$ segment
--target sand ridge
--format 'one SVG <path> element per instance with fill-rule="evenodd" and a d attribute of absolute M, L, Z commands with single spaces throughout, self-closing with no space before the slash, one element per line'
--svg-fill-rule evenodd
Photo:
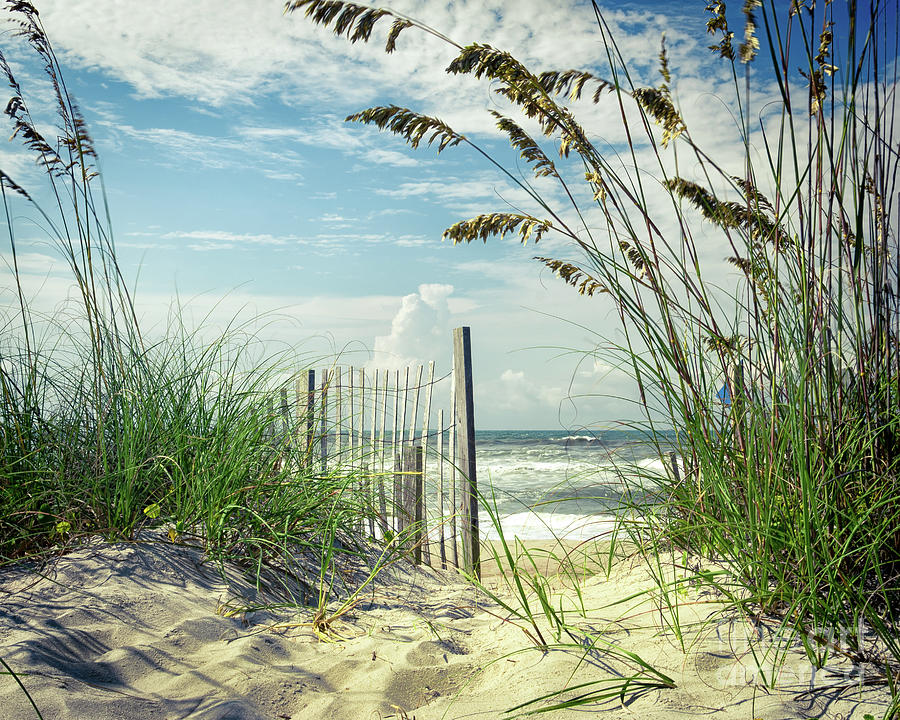
<path fill-rule="evenodd" d="M 272 601 L 234 568 L 206 562 L 201 549 L 162 541 L 107 544 L 97 539 L 56 560 L 39 575 L 25 567 L 8 570 L 0 586 L 0 654 L 20 675 L 45 718 L 232 720 L 416 718 L 500 718 L 505 709 L 561 687 L 628 672 L 628 667 L 598 649 L 539 652 L 499 605 L 451 572 L 395 563 L 363 593 L 359 602 L 332 625 L 331 639 L 323 639 L 310 629 L 310 611 L 265 610 L 233 611 L 237 607 Z M 886 708 L 887 694 L 877 687 L 844 699 L 832 690 L 803 694 L 811 685 L 796 657 L 785 665 L 798 675 L 782 689 L 768 692 L 751 680 L 754 665 L 741 644 L 736 624 L 703 624 L 710 608 L 685 598 L 682 620 L 703 629 L 686 655 L 652 603 L 613 603 L 649 587 L 645 569 L 625 562 L 609 577 L 595 576 L 582 583 L 582 601 L 592 611 L 585 623 L 674 678 L 677 688 L 656 690 L 590 708 L 612 718 L 656 718 L 712 716 L 728 718 L 862 717 L 865 711 L 878 717 Z M 16 720 L 37 717 L 14 679 L 0 675 L 1 717 Z M 571 709 L 552 714 L 552 718 L 584 718 L 585 710 Z M 496 574 L 484 582 L 499 588 Z"/>

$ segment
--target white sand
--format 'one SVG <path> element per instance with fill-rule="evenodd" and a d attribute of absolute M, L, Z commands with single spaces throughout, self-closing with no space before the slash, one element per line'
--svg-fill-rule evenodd
<path fill-rule="evenodd" d="M 232 571 L 227 585 L 198 550 L 164 542 L 106 545 L 97 541 L 59 559 L 43 577 L 9 570 L 0 587 L 0 654 L 18 673 L 45 717 L 101 720 L 154 718 L 204 720 L 305 719 L 366 720 L 378 718 L 499 718 L 505 709 L 566 685 L 613 677 L 625 667 L 604 653 L 524 650 L 529 643 L 523 630 L 503 619 L 507 614 L 449 572 L 395 565 L 356 608 L 334 627 L 345 640 L 325 643 L 306 626 L 295 624 L 311 616 L 257 612 L 223 617 L 221 604 L 237 596 L 252 599 L 255 592 Z M 810 686 L 809 665 L 795 653 L 785 663 L 785 686 L 770 692 L 746 678 L 755 663 L 744 652 L 738 623 L 692 631 L 694 648 L 686 655 L 650 603 L 635 600 L 609 607 L 614 602 L 651 586 L 645 570 L 625 564 L 609 579 L 594 577 L 585 582 L 582 596 L 593 627 L 671 676 L 678 686 L 600 705 L 608 718 L 733 718 L 862 717 L 865 711 L 880 717 L 887 704 L 887 693 L 879 687 L 843 696 L 831 689 L 803 695 Z M 22 691 L 9 675 L 0 676 L 0 717 L 13 720 L 37 717 Z M 682 619 L 705 619 L 711 607 L 685 596 Z M 584 718 L 585 709 L 554 713 L 555 718 Z M 820 670 L 816 683 L 835 683 Z M 269 628 L 277 620 L 294 626 Z M 498 582 L 489 572 L 486 584 Z"/>

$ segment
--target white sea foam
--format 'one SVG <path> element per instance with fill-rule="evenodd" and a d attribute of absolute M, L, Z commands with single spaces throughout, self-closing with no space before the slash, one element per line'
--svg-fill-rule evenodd
<path fill-rule="evenodd" d="M 526 511 L 501 517 L 501 526 L 507 540 L 517 537 L 521 540 L 559 539 L 573 541 L 582 541 L 607 535 L 612 529 L 616 521 L 611 515 L 588 515 L 532 512 Z M 480 529 L 482 538 L 488 540 L 498 540 L 499 535 L 486 514 L 482 514 L 479 518 Z"/>
<path fill-rule="evenodd" d="M 552 438 L 549 439 L 553 442 L 560 442 L 572 444 L 577 444 L 581 443 L 588 444 L 601 443 L 601 439 L 597 436 L 577 435 Z"/>
<path fill-rule="evenodd" d="M 638 466 L 645 469 L 654 471 L 660 474 L 665 475 L 667 471 L 667 467 L 664 461 L 660 458 L 646 458 L 641 460 L 637 464 Z"/>
<path fill-rule="evenodd" d="M 512 473 L 539 473 L 545 475 L 543 482 L 546 482 L 546 474 L 554 474 L 561 473 L 566 474 L 592 472 L 598 471 L 598 464 L 568 460 L 556 461 L 534 461 L 504 462 L 493 462 L 489 460 L 483 464 L 481 472 L 485 472 L 493 476 L 500 476 Z"/>

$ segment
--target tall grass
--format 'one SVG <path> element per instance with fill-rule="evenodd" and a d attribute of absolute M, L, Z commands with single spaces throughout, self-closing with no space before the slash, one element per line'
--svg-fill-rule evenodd
<path fill-rule="evenodd" d="M 54 100 L 57 138 L 43 135 L 46 119 L 32 116 L 28 91 L 17 82 L 9 59 L 0 53 L 0 66 L 13 96 L 5 107 L 15 135 L 35 157 L 47 185 L 34 192 L 0 169 L 0 179 L 8 237 L 12 289 L 0 340 L 0 566 L 62 550 L 86 534 L 100 534 L 111 540 L 153 539 L 201 544 L 214 559 L 236 562 L 289 603 L 325 606 L 335 594 L 352 594 L 335 568 L 349 559 L 371 569 L 372 550 L 359 532 L 359 519 L 375 512 L 349 489 L 358 479 L 344 467 L 325 472 L 310 463 L 303 443 L 287 443 L 295 429 L 273 436 L 274 418 L 267 401 L 305 361 L 296 354 L 266 355 L 263 340 L 246 326 L 234 324 L 214 341 L 184 327 L 177 305 L 163 336 L 151 338 L 141 331 L 131 293 L 120 270 L 93 143 L 34 7 L 28 2 L 6 2 L 17 36 L 41 63 Z M 70 301 L 48 315 L 35 310 L 17 239 L 22 216 L 39 226 L 70 270 Z"/>
<path fill-rule="evenodd" d="M 722 101 L 733 113 L 741 161 L 725 167 L 706 138 L 694 137 L 677 104 L 665 43 L 661 41 L 658 85 L 642 83 L 630 72 L 598 4 L 592 3 L 604 75 L 578 70 L 533 72 L 508 53 L 480 43 L 459 44 L 420 22 L 392 12 L 349 3 L 299 0 L 286 5 L 352 40 L 368 40 L 380 18 L 393 17 L 385 48 L 391 53 L 402 31 L 414 26 L 454 46 L 458 52 L 446 72 L 487 79 L 502 105 L 515 107 L 545 138 L 532 137 L 518 121 L 493 111 L 498 127 L 537 177 L 555 181 L 570 207 L 553 206 L 531 181 L 520 179 L 472 140 L 436 119 L 396 105 L 370 108 L 347 118 L 399 134 L 412 145 L 469 146 L 487 158 L 533 199 L 537 214 L 500 212 L 460 221 L 443 234 L 455 243 L 509 234 L 536 241 L 549 232 L 568 238 L 582 259 L 537 258 L 581 294 L 616 310 L 621 334 L 612 351 L 631 368 L 648 433 L 675 428 L 683 472 L 654 478 L 657 504 L 639 506 L 627 525 L 654 564 L 662 551 L 674 546 L 722 567 L 726 574 L 700 572 L 695 579 L 731 597 L 735 607 L 752 616 L 773 618 L 783 645 L 802 640 L 811 662 L 819 668 L 838 652 L 869 668 L 867 681 L 887 683 L 896 697 L 900 655 L 897 633 L 900 567 L 900 253 L 896 232 L 899 141 L 895 125 L 898 35 L 896 3 L 873 0 L 864 3 L 746 2 L 737 15 L 720 2 L 707 3 L 711 63 L 728 70 L 733 94 Z M 615 108 L 626 140 L 612 154 L 601 151 L 575 116 L 578 101 Z M 733 275 L 711 274 L 709 244 L 715 237 L 727 248 Z M 544 150 L 554 144 L 559 160 Z"/>

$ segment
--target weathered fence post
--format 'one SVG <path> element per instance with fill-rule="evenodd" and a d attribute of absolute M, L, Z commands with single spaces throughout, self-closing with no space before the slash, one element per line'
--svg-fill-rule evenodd
<path fill-rule="evenodd" d="M 282 425 L 281 442 L 284 447 L 289 443 L 291 420 L 288 399 L 288 391 L 287 386 L 280 387 L 280 411 L 282 419 Z"/>
<path fill-rule="evenodd" d="M 440 519 L 439 538 L 439 550 L 441 562 L 441 568 L 445 570 L 447 566 L 446 541 L 444 522 L 444 452 L 445 448 L 444 443 L 444 412 L 441 408 L 438 413 L 438 432 L 437 447 L 438 469 L 438 518 Z"/>
<path fill-rule="evenodd" d="M 308 370 L 306 413 L 305 419 L 306 425 L 306 444 L 305 461 L 311 465 L 312 463 L 312 454 L 314 442 L 315 426 L 314 414 L 315 404 L 315 392 L 316 388 L 315 379 L 315 370 Z"/>
<path fill-rule="evenodd" d="M 342 367 L 336 366 L 333 372 L 335 380 L 335 456 L 339 467 L 343 459 L 341 456 L 342 450 L 342 426 L 343 422 L 342 403 Z"/>
<path fill-rule="evenodd" d="M 450 544 L 453 567 L 459 568 L 458 546 L 457 539 L 458 518 L 456 456 L 455 448 L 456 448 L 457 427 L 455 367 L 452 372 L 450 411 L 449 436 L 449 448 L 448 457 L 450 461 L 449 474 L 449 500 L 451 513 L 450 518 L 451 525 L 450 530 Z"/>
<path fill-rule="evenodd" d="M 420 564 L 422 560 L 422 546 L 423 530 L 422 526 L 424 497 L 423 495 L 422 446 L 403 446 L 402 453 L 401 471 L 403 475 L 403 506 L 401 511 L 403 516 L 403 529 L 412 526 L 412 534 L 406 546 L 413 548 L 415 564 Z"/>
<path fill-rule="evenodd" d="M 327 399 L 328 387 L 333 377 L 333 372 L 323 368 L 321 372 L 320 393 L 320 460 L 321 470 L 324 475 L 327 471 L 328 444 L 327 405 Z"/>
<path fill-rule="evenodd" d="M 387 394 L 389 382 L 389 372 L 386 368 L 383 372 L 382 409 L 379 444 L 380 467 L 379 486 L 379 508 L 381 517 L 382 537 L 386 537 L 388 528 L 385 486 L 386 481 L 385 468 L 385 442 L 387 407 Z"/>
<path fill-rule="evenodd" d="M 421 443 L 423 447 L 422 470 L 422 524 L 424 529 L 428 524 L 427 511 L 427 505 L 424 499 L 427 494 L 426 472 L 428 451 L 430 417 L 435 365 L 434 361 L 430 361 L 426 389 L 421 438 Z M 423 556 L 425 564 L 430 565 L 431 561 L 430 540 L 429 533 L 426 532 L 423 547 Z"/>
<path fill-rule="evenodd" d="M 454 366 L 456 389 L 456 413 L 458 421 L 457 442 L 457 460 L 456 464 L 463 476 L 464 483 L 461 501 L 462 539 L 463 563 L 467 571 L 480 579 L 480 540 L 478 530 L 478 515 L 479 503 L 477 489 L 475 445 L 474 402 L 470 331 L 468 326 L 453 329 Z"/>
<path fill-rule="evenodd" d="M 678 460 L 676 452 L 672 451 L 669 455 L 671 464 L 672 471 L 676 485 L 680 484 L 680 476 L 678 464 Z"/>
<path fill-rule="evenodd" d="M 401 477 L 398 473 L 400 469 L 400 446 L 398 440 L 398 428 L 400 385 L 400 372 L 398 368 L 395 373 L 393 413 L 392 418 L 391 452 L 392 464 L 396 471 L 393 477 L 392 488 L 393 505 L 392 510 L 393 528 L 397 532 L 400 528 L 401 486 Z"/>
<path fill-rule="evenodd" d="M 305 408 L 301 400 L 303 396 L 303 385 L 302 376 L 298 373 L 294 382 L 294 423 L 291 444 L 295 449 L 297 462 L 302 464 L 302 448 L 304 439 L 305 417 Z"/>
<path fill-rule="evenodd" d="M 379 520 L 379 525 L 382 531 L 382 537 L 384 537 L 384 527 L 383 520 L 385 505 L 384 487 L 379 474 L 377 460 L 378 456 L 377 445 L 378 403 L 378 371 L 376 368 L 373 372 L 372 393 L 372 409 L 370 429 L 370 439 L 369 462 L 366 467 L 368 479 L 371 489 L 373 508 L 377 507 L 374 503 L 378 502 Z M 375 534 L 374 521 L 370 516 L 370 533 L 374 538 Z M 371 473 L 367 472 L 369 467 L 372 467 Z"/>
<path fill-rule="evenodd" d="M 348 438 L 347 445 L 348 449 L 349 465 L 351 469 L 355 466 L 355 456 L 354 452 L 355 428 L 354 393 L 354 369 L 352 366 L 348 368 L 347 378 L 348 376 L 348 396 L 347 400 L 348 430 Z"/>
<path fill-rule="evenodd" d="M 279 468 L 283 468 L 290 456 L 289 449 L 291 437 L 290 433 L 291 427 L 291 419 L 288 400 L 288 389 L 286 385 L 280 388 L 280 411 L 282 422 L 282 431 L 277 435 L 278 439 L 278 446 Z"/>

